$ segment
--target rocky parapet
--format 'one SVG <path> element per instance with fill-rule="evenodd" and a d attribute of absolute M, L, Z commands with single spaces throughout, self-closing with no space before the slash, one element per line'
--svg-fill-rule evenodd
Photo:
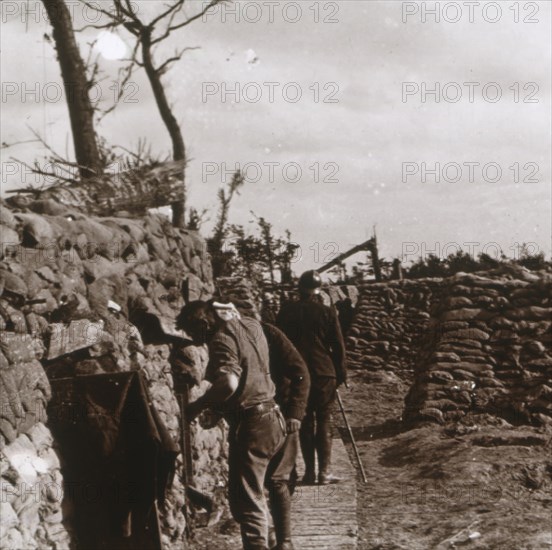
<path fill-rule="evenodd" d="M 169 337 L 179 336 L 173 321 L 185 300 L 210 297 L 213 287 L 210 261 L 204 241 L 196 232 L 177 229 L 163 215 L 147 215 L 143 219 L 90 217 L 50 201 L 36 201 L 27 208 L 11 209 L 0 204 L 0 389 L 3 407 L 0 416 L 0 441 L 2 465 L 2 501 L 1 531 L 3 548 L 70 548 L 70 534 L 62 523 L 63 480 L 46 413 L 50 392 L 49 379 L 134 370 L 143 371 L 154 404 L 174 440 L 180 442 L 180 411 L 173 390 L 173 380 L 169 358 Z M 184 488 L 180 480 L 176 479 L 162 512 L 162 535 L 165 548 L 181 547 L 185 524 L 183 512 Z M 203 448 L 202 440 L 193 440 L 193 446 Z"/>

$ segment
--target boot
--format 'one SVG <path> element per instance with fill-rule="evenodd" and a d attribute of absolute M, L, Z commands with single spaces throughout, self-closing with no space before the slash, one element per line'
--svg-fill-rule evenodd
<path fill-rule="evenodd" d="M 305 464 L 305 473 L 301 483 L 304 485 L 314 485 L 316 481 L 315 470 L 315 452 L 314 429 L 314 423 L 308 419 L 305 419 L 300 430 L 300 444 L 304 462 Z"/>
<path fill-rule="evenodd" d="M 318 428 L 316 436 L 316 449 L 318 457 L 319 469 L 318 483 L 321 485 L 326 485 L 339 482 L 341 479 L 331 473 L 331 462 L 332 440 L 332 434 L 331 421 L 329 418 L 328 421 L 321 422 L 318 424 Z"/>
<path fill-rule="evenodd" d="M 339 477 L 329 472 L 320 472 L 318 478 L 318 484 L 321 485 L 326 485 L 338 483 L 342 481 L 342 478 Z"/>
<path fill-rule="evenodd" d="M 277 481 L 272 484 L 269 496 L 274 525 L 274 529 L 277 543 L 274 548 L 278 550 L 293 550 L 293 546 L 291 540 L 291 499 L 288 484 L 284 481 Z"/>

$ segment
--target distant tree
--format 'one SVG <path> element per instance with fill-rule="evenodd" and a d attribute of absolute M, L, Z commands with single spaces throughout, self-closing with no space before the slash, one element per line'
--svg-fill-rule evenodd
<path fill-rule="evenodd" d="M 261 239 L 253 235 L 247 235 L 243 226 L 239 225 L 232 225 L 229 229 L 229 238 L 232 245 L 232 250 L 226 252 L 229 254 L 226 266 L 228 275 L 236 275 L 245 277 L 255 285 L 259 287 L 263 285 L 265 269 L 266 268 L 263 256 L 264 245 Z"/>
<path fill-rule="evenodd" d="M 242 225 L 229 225 L 226 234 L 227 243 L 223 252 L 224 268 L 219 275 L 234 275 L 246 277 L 260 288 L 268 284 L 272 287 L 277 284 L 276 271 L 280 273 L 280 282 L 289 284 L 294 280 L 291 268 L 291 262 L 295 256 L 298 245 L 292 242 L 290 232 L 286 231 L 286 238 L 275 237 L 272 232 L 272 226 L 263 218 L 257 218 L 257 234 L 248 234 Z"/>
<path fill-rule="evenodd" d="M 507 259 L 502 252 L 500 261 L 485 253 L 480 253 L 478 257 L 479 263 L 482 269 L 485 270 L 493 269 L 499 266 L 501 262 L 507 261 Z"/>
<path fill-rule="evenodd" d="M 459 250 L 454 254 L 450 254 L 443 263 L 444 265 L 444 273 L 451 275 L 460 272 L 464 272 L 469 273 L 481 270 L 481 263 L 466 251 Z"/>
<path fill-rule="evenodd" d="M 262 217 L 258 217 L 257 221 L 261 234 L 264 257 L 271 284 L 275 285 L 275 252 L 277 245 L 272 234 L 272 225 Z"/>
<path fill-rule="evenodd" d="M 293 279 L 292 269 L 291 265 L 295 258 L 299 245 L 291 241 L 291 234 L 289 230 L 285 230 L 285 239 L 279 239 L 279 244 L 276 255 L 276 261 L 279 267 L 280 273 L 280 281 L 284 284 L 291 284 Z"/>
<path fill-rule="evenodd" d="M 431 254 L 425 259 L 421 257 L 407 270 L 407 278 L 417 278 L 440 277 L 445 276 L 446 270 L 442 262 L 438 256 Z"/>
<path fill-rule="evenodd" d="M 533 252 L 532 247 L 527 244 L 528 243 L 523 243 L 520 249 L 519 257 L 516 261 L 518 264 L 531 270 L 541 270 L 546 268 L 550 264 L 545 261 L 545 256 L 544 252 Z"/>
<path fill-rule="evenodd" d="M 285 238 L 273 236 L 272 225 L 264 217 L 257 217 L 252 213 L 256 217 L 261 236 L 262 244 L 261 254 L 259 260 L 264 267 L 264 273 L 268 275 L 271 285 L 275 286 L 276 282 L 275 270 L 278 270 L 280 274 L 280 282 L 288 284 L 292 282 L 293 275 L 292 274 L 291 264 L 300 245 L 291 241 L 291 234 L 289 230 L 285 230 Z"/>
<path fill-rule="evenodd" d="M 229 184 L 225 187 L 221 187 L 218 192 L 219 209 L 217 215 L 217 219 L 212 236 L 208 240 L 208 248 L 212 258 L 213 270 L 215 277 L 221 276 L 227 273 L 227 263 L 232 255 L 232 251 L 223 249 L 228 232 L 228 220 L 230 205 L 235 195 L 239 195 L 239 190 L 244 184 L 245 180 L 243 174 L 238 170 L 234 174 Z"/>
<path fill-rule="evenodd" d="M 479 271 L 484 271 L 496 268 L 503 264 L 514 264 L 521 265 L 529 269 L 534 270 L 546 269 L 550 264 L 550 262 L 546 262 L 544 252 L 533 252 L 532 247 L 524 243 L 520 249 L 519 258 L 515 259 L 508 258 L 502 251 L 499 259 L 494 258 L 487 254 L 483 253 L 479 254 L 477 259 L 472 256 L 468 253 L 460 250 L 444 259 L 441 259 L 434 255 L 430 255 L 425 259 L 421 257 L 405 271 L 408 278 L 445 277 L 461 272 L 471 273 Z"/>

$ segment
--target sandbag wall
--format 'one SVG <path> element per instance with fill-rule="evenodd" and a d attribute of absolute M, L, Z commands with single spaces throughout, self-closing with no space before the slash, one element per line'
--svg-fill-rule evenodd
<path fill-rule="evenodd" d="M 440 278 L 415 280 L 390 281 L 385 283 L 366 283 L 359 288 L 360 293 L 346 341 L 348 366 L 353 369 L 387 370 L 396 372 L 400 377 L 411 379 L 413 369 L 426 344 L 432 311 L 441 300 L 442 286 Z"/>
<path fill-rule="evenodd" d="M 161 215 L 149 215 L 140 220 L 123 218 L 92 218 L 50 201 L 36 201 L 19 211 L 0 204 L 0 388 L 3 406 L 0 417 L 0 439 L 2 466 L 1 548 L 70 548 L 70 537 L 62 522 L 63 482 L 46 415 L 50 389 L 48 379 L 138 369 L 144 371 L 153 401 L 174 439 L 180 443 L 179 412 L 169 359 L 170 347 L 163 338 L 174 331 L 174 318 L 185 300 L 211 297 L 213 290 L 211 267 L 204 241 L 197 233 L 173 228 L 168 219 Z M 164 548 L 181 548 L 184 525 L 184 489 L 177 479 L 162 516 Z M 211 470 L 214 485 L 224 473 L 223 432 L 207 438 L 199 431 L 193 439 L 193 453 L 203 463 L 202 472 Z M 206 352 L 193 348 L 190 369 L 204 369 Z M 28 492 L 30 482 L 38 482 L 38 492 Z"/>
<path fill-rule="evenodd" d="M 543 424 L 552 422 L 552 305 L 551 301 L 552 275 L 544 272 L 534 273 L 524 269 L 504 267 L 487 273 L 475 274 L 458 274 L 443 281 L 443 296 L 430 324 L 430 345 L 416 367 L 415 380 L 406 398 L 405 417 L 414 420 L 435 420 L 440 422 L 459 419 L 471 414 L 487 413 L 503 418 L 513 423 Z"/>

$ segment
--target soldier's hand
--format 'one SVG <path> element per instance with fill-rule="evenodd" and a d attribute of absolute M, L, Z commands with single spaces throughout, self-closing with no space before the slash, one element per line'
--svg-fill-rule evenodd
<path fill-rule="evenodd" d="M 297 419 L 293 418 L 288 418 L 286 421 L 286 429 L 288 434 L 291 434 L 296 432 L 300 429 L 301 423 L 301 421 Z"/>

